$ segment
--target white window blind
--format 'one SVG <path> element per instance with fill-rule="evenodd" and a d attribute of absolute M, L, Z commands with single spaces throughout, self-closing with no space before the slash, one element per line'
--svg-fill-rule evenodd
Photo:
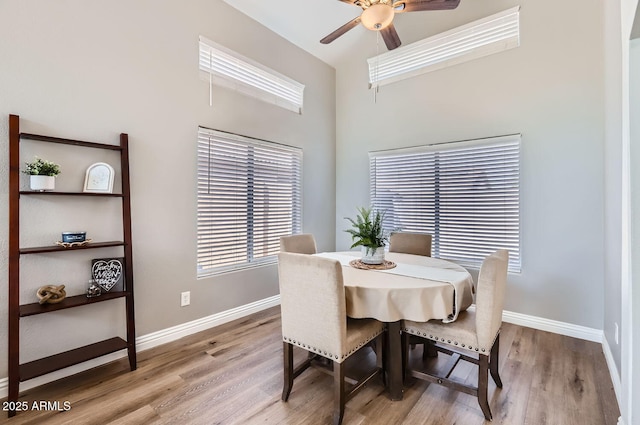
<path fill-rule="evenodd" d="M 298 113 L 302 113 L 304 85 L 273 70 L 237 53 L 201 36 L 199 44 L 199 68 L 201 72 L 201 78 L 206 80 L 213 84 L 225 87 Z"/>
<path fill-rule="evenodd" d="M 199 277 L 276 262 L 280 236 L 301 233 L 301 199 L 302 153 L 300 149 L 200 127 L 198 135 L 197 224 L 197 269 Z"/>
<path fill-rule="evenodd" d="M 450 259 L 464 266 L 479 268 L 484 258 L 498 249 L 508 249 L 510 253 L 509 271 L 519 272 L 521 268 L 519 209 L 519 176 L 520 134 L 494 138 L 426 146 L 414 148 L 370 153 L 371 200 L 374 208 L 386 211 L 384 227 L 388 230 L 399 229 L 403 231 L 428 233 L 433 236 L 432 250 L 434 257 Z"/>
<path fill-rule="evenodd" d="M 519 6 L 518 6 L 445 32 L 390 51 L 372 58 L 368 59 L 370 85 L 373 87 L 387 84 L 492 54 L 519 46 Z"/>

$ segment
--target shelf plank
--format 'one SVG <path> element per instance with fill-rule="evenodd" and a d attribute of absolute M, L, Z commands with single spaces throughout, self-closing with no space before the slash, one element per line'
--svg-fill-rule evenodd
<path fill-rule="evenodd" d="M 73 196 L 106 197 L 118 197 L 122 198 L 124 196 L 123 194 L 103 193 L 79 192 L 45 191 L 44 192 L 40 191 L 19 191 L 20 195 L 44 195 Z"/>
<path fill-rule="evenodd" d="M 67 297 L 61 302 L 53 304 L 43 304 L 35 303 L 25 304 L 20 306 L 20 317 L 24 317 L 46 313 L 80 306 L 101 302 L 126 296 L 129 292 L 123 291 L 117 292 L 108 292 L 96 297 L 89 298 L 84 295 L 80 295 Z"/>
<path fill-rule="evenodd" d="M 86 245 L 82 246 L 70 247 L 66 248 L 58 245 L 38 247 L 22 248 L 20 250 L 20 254 L 26 254 L 47 253 L 54 252 L 71 251 L 87 249 L 92 249 L 108 247 L 117 246 L 123 246 L 125 245 L 123 241 L 109 241 L 107 242 L 102 242 L 90 243 Z"/>
<path fill-rule="evenodd" d="M 127 348 L 127 342 L 117 336 L 109 339 L 85 346 L 20 365 L 20 381 L 23 382 L 30 379 L 86 361 Z"/>
<path fill-rule="evenodd" d="M 118 145 L 113 145 L 93 142 L 89 142 L 77 140 L 70 139 L 60 138 L 49 136 L 26 133 L 20 133 L 20 139 L 25 139 L 39 141 L 62 144 L 66 144 L 94 148 L 116 150 L 121 151 L 122 147 Z"/>

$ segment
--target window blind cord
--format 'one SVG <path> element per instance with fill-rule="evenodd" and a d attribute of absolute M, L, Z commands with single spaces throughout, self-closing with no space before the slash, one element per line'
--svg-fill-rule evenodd
<path fill-rule="evenodd" d="M 212 73 L 212 68 L 213 70 L 212 63 L 212 52 L 210 48 L 209 50 L 209 103 L 211 107 L 212 105 L 212 92 L 213 88 Z"/>

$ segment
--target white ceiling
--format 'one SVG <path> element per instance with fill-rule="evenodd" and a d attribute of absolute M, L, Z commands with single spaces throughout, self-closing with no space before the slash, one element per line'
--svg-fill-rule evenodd
<path fill-rule="evenodd" d="M 276 1 L 252 0 L 223 0 L 227 3 L 296 45 L 334 67 L 351 53 L 357 50 L 358 45 L 364 43 L 375 44 L 375 34 L 360 25 L 352 29 L 328 45 L 321 44 L 319 40 L 349 21 L 360 15 L 361 8 L 336 0 L 322 0 L 311 2 L 304 0 L 280 0 Z M 387 50 L 382 43 L 381 52 Z"/>

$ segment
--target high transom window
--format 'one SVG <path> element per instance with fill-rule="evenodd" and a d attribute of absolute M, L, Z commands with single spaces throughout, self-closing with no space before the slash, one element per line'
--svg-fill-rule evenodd
<path fill-rule="evenodd" d="M 369 71 L 369 80 L 372 87 L 384 85 L 493 54 L 520 46 L 519 13 L 519 6 L 512 8 L 422 40 L 398 48 L 368 59 Z"/>
<path fill-rule="evenodd" d="M 431 234 L 433 238 L 432 252 L 435 257 L 450 259 L 464 266 L 479 268 L 484 258 L 498 249 L 508 249 L 510 253 L 509 271 L 519 272 L 521 268 L 520 245 L 519 178 L 520 134 L 486 139 L 442 144 L 370 153 L 371 200 L 374 207 L 386 211 L 385 228 L 413 232 L 421 232 Z"/>
<path fill-rule="evenodd" d="M 201 72 L 201 78 L 213 84 L 224 87 L 295 112 L 302 114 L 304 85 L 261 64 L 237 53 L 201 36 L 199 46 L 199 68 Z"/>
<path fill-rule="evenodd" d="M 200 128 L 198 135 L 197 273 L 199 277 L 276 262 L 280 236 L 301 233 L 301 200 L 302 154 L 301 149 L 215 130 Z"/>

